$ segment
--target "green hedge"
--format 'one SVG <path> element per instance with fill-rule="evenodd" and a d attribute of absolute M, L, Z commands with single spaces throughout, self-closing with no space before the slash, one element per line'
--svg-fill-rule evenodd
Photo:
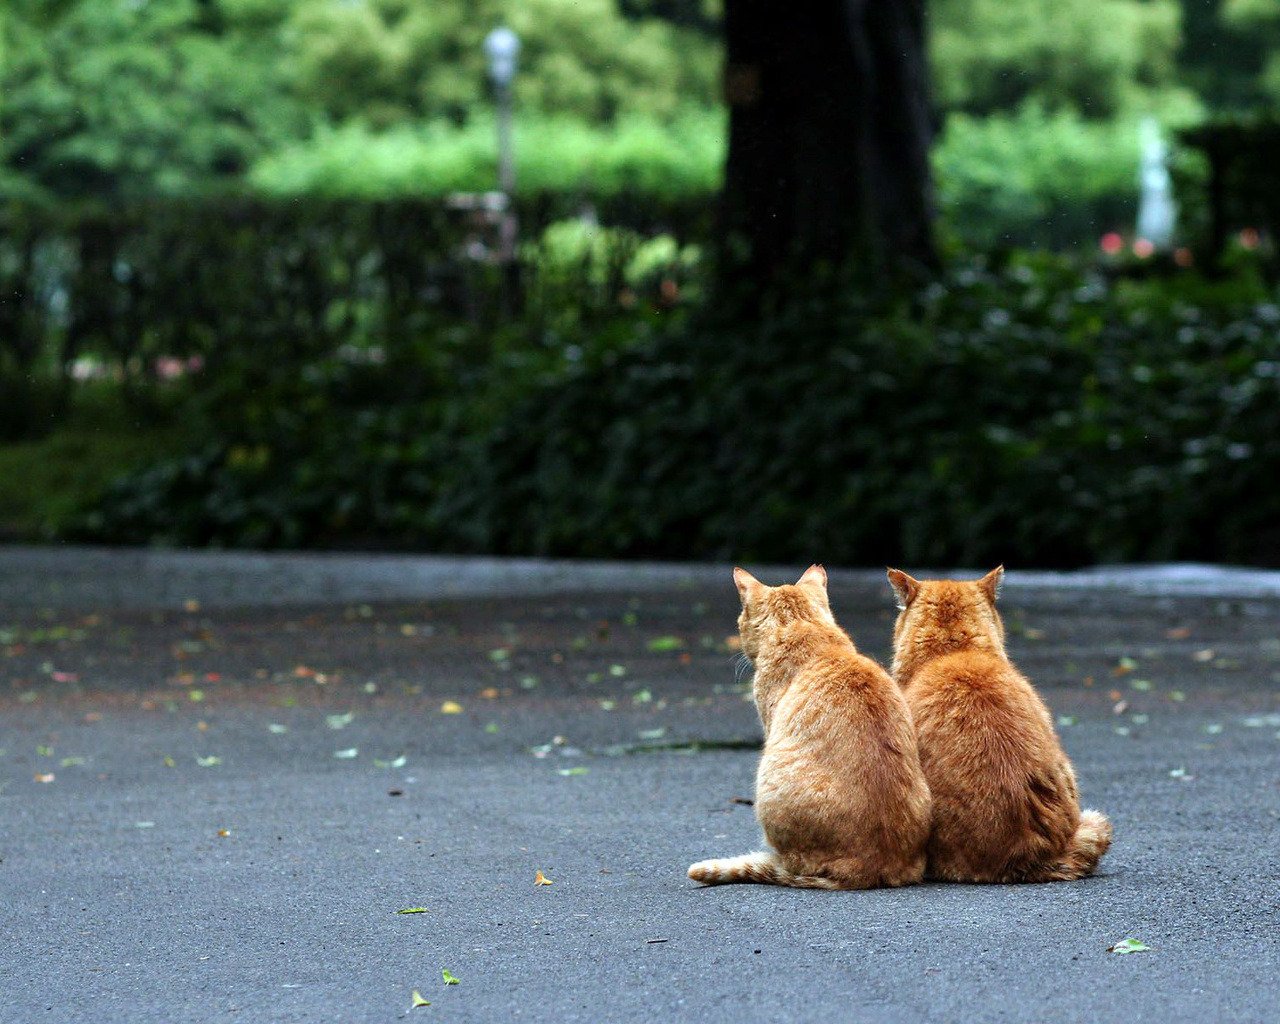
<path fill-rule="evenodd" d="M 824 560 L 849 564 L 1075 564 L 1097 561 L 1192 558 L 1280 565 L 1280 498 L 1273 485 L 1280 468 L 1280 306 L 1261 285 L 1206 284 L 1190 277 L 1113 282 L 1061 262 L 1017 260 L 1002 266 L 958 264 L 940 281 L 901 299 L 804 294 L 751 326 L 702 318 L 667 323 L 655 312 L 613 320 L 614 334 L 510 334 L 498 348 L 461 337 L 435 339 L 435 377 L 406 386 L 403 367 L 304 366 L 307 401 L 294 405 L 252 393 L 200 451 L 123 480 L 85 521 L 82 536 L 107 541 L 291 545 L 365 541 L 435 550 L 595 556 Z"/>

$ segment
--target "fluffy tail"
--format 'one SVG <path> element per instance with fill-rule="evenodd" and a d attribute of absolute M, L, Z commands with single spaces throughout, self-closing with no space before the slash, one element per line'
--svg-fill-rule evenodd
<path fill-rule="evenodd" d="M 770 884 L 804 888 L 837 889 L 841 886 L 833 880 L 821 877 L 796 875 L 787 870 L 772 851 L 763 851 L 731 858 L 707 860 L 693 864 L 688 870 L 688 875 L 691 879 L 709 885 L 740 883 Z"/>
<path fill-rule="evenodd" d="M 1112 838 L 1112 827 L 1109 821 L 1102 813 L 1092 810 L 1084 810 L 1081 815 L 1080 823 L 1062 860 L 1047 872 L 1042 880 L 1076 880 L 1092 874 L 1101 858 L 1109 849 Z"/>

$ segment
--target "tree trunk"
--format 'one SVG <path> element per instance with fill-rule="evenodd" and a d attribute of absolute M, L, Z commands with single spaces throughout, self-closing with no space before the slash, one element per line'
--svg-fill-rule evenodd
<path fill-rule="evenodd" d="M 933 208 L 928 156 L 932 132 L 928 105 L 923 0 L 818 0 L 782 9 L 769 0 L 725 0 L 725 96 L 730 109 L 730 134 L 722 204 L 722 267 L 730 277 L 746 272 L 753 284 L 764 285 L 821 264 L 875 261 L 929 265 L 935 262 L 932 234 Z"/>

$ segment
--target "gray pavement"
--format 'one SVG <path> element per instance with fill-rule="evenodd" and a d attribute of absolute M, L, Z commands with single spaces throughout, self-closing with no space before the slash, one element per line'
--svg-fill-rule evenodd
<path fill-rule="evenodd" d="M 754 849 L 759 835 L 749 807 L 758 730 L 727 644 L 737 603 L 725 566 L 646 566 L 332 555 L 246 556 L 0 548 L 0 1017 L 0 1021 L 827 1021 L 1277 1021 L 1280 1005 L 1280 575 L 1185 566 L 1055 575 L 1011 572 L 1004 602 L 1012 653 L 1050 702 L 1090 803 L 1112 816 L 1117 840 L 1096 879 L 1038 887 L 923 886 L 905 891 L 831 894 L 760 887 L 695 888 L 683 875 L 691 860 Z M 832 571 L 835 610 L 866 652 L 885 658 L 893 609 L 880 571 Z M 1153 949 L 1122 957 L 1105 949 L 1130 936 Z M 410 1010 L 414 989 L 433 1005 Z"/>

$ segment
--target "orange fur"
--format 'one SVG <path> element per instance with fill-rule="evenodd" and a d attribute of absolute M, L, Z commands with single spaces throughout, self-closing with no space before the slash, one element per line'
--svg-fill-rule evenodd
<path fill-rule="evenodd" d="M 740 568 L 733 571 L 743 604 L 739 625 L 743 652 L 755 662 L 754 696 L 766 737 L 757 775 L 756 811 L 771 851 L 697 863 L 689 867 L 689 877 L 705 883 L 754 882 L 824 889 L 857 889 L 918 883 L 923 875 L 930 814 L 929 791 L 922 775 L 907 704 L 883 668 L 857 652 L 849 636 L 835 624 L 828 602 L 825 571 L 813 565 L 794 586 L 766 587 Z"/>
<path fill-rule="evenodd" d="M 893 676 L 904 692 L 914 718 L 922 766 L 933 796 L 933 825 L 928 847 L 928 877 L 949 881 L 1008 883 L 1078 879 L 1093 872 L 1111 842 L 1111 823 L 1097 811 L 1080 811 L 1075 777 L 1044 702 L 1004 653 L 1004 627 L 995 606 L 1003 567 L 976 581 L 918 581 L 896 569 L 888 570 L 901 610 L 895 627 Z"/>

